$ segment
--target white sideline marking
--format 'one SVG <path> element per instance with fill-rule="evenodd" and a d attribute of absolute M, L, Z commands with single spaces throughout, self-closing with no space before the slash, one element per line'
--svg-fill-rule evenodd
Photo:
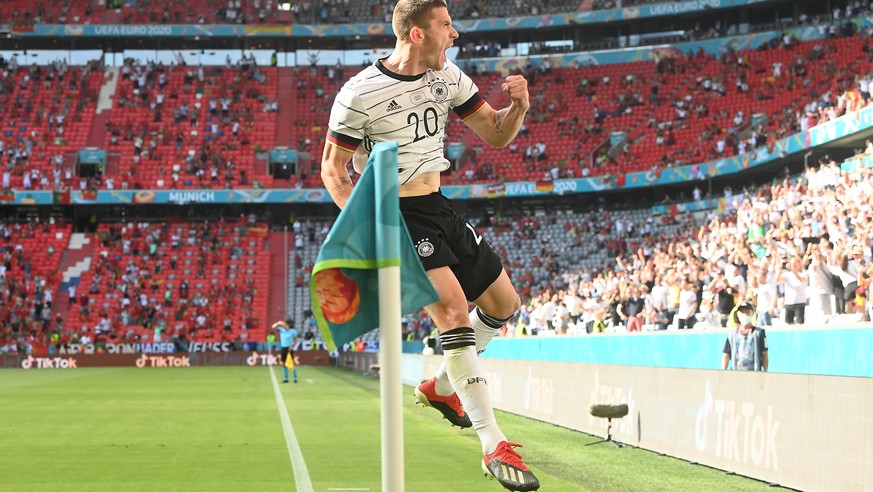
<path fill-rule="evenodd" d="M 280 390 L 273 368 L 268 366 L 267 368 L 270 374 L 281 422 L 294 475 L 297 492 L 314 492 L 310 477 L 297 440 L 293 428 L 285 402 Z"/>
<path fill-rule="evenodd" d="M 307 378 L 306 381 L 309 384 L 314 384 L 314 382 L 311 378 Z"/>

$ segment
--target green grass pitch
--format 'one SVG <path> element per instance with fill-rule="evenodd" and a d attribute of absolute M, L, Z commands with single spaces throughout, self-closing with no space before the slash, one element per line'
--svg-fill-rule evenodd
<path fill-rule="evenodd" d="M 29 491 L 294 491 L 295 483 L 269 370 L 281 377 L 281 369 L 260 367 L 212 367 L 183 369 L 81 369 L 65 371 L 0 370 L 0 448 L 2 452 L 0 490 Z M 339 369 L 300 367 L 300 383 L 280 385 L 314 490 L 381 490 L 379 381 Z M 766 484 L 629 447 L 618 449 L 608 445 L 586 447 L 595 437 L 498 411 L 498 422 L 510 439 L 525 444 L 520 451 L 540 479 L 543 491 L 772 491 Z M 474 431 L 451 428 L 435 410 L 414 406 L 410 388 L 405 388 L 405 471 L 407 492 L 501 491 L 500 485 L 483 477 L 480 468 L 481 450 Z"/>

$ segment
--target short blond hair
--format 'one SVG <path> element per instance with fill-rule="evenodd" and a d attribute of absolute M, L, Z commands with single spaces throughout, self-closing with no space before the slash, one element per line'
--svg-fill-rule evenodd
<path fill-rule="evenodd" d="M 392 21 L 392 26 L 395 34 L 398 39 L 404 41 L 408 39 L 410 31 L 414 27 L 426 28 L 434 8 L 448 8 L 447 4 L 445 0 L 399 0 L 395 6 Z"/>

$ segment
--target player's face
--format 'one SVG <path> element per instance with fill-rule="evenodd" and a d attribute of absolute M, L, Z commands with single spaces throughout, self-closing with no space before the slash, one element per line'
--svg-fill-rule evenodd
<path fill-rule="evenodd" d="M 453 41 L 459 37 L 458 33 L 452 26 L 452 21 L 446 8 L 445 7 L 435 8 L 432 12 L 432 17 L 427 28 L 422 30 L 424 37 L 421 51 L 423 64 L 432 70 L 440 70 L 444 68 L 447 60 L 446 54 L 446 50 L 453 46 Z"/>

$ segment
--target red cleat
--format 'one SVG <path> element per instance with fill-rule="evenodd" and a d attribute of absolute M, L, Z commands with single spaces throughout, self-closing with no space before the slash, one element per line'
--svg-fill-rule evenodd
<path fill-rule="evenodd" d="M 531 491 L 538 490 L 540 486 L 539 481 L 524 463 L 521 457 L 513 448 L 522 446 L 520 444 L 502 441 L 493 453 L 487 455 L 483 458 L 482 467 L 485 476 L 497 480 L 504 488 L 514 491 Z"/>
<path fill-rule="evenodd" d="M 451 424 L 464 428 L 472 427 L 472 423 L 469 417 L 464 410 L 456 393 L 446 396 L 441 396 L 436 393 L 435 389 L 436 377 L 422 383 L 414 390 L 414 395 L 420 404 L 437 409 Z"/>

